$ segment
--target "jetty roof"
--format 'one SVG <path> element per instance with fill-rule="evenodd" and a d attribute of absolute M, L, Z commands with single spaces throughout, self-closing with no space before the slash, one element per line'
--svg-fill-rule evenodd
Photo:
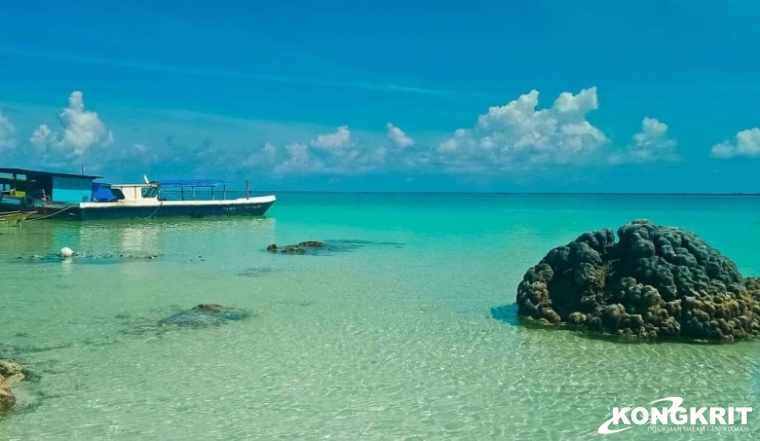
<path fill-rule="evenodd" d="M 12 174 L 21 175 L 26 175 L 27 177 L 40 176 L 50 176 L 75 178 L 88 179 L 93 180 L 102 178 L 101 176 L 67 173 L 33 170 L 29 169 L 15 168 L 0 168 L 0 173 Z"/>

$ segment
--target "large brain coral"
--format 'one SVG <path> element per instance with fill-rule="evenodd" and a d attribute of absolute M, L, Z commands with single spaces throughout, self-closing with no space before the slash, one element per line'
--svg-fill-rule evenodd
<path fill-rule="evenodd" d="M 693 233 L 680 228 L 655 225 L 641 218 L 618 228 L 618 243 L 610 229 L 585 233 L 569 244 L 552 249 L 538 264 L 528 270 L 518 288 L 517 298 L 518 314 L 551 323 L 573 325 L 596 332 L 648 339 L 686 338 L 696 340 L 731 341 L 747 339 L 760 334 L 760 282 L 756 279 L 744 279 L 734 263 Z"/>

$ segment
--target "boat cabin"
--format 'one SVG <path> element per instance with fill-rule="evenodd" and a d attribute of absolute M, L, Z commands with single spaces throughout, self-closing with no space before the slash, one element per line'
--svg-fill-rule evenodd
<path fill-rule="evenodd" d="M 221 180 L 183 180 L 149 181 L 146 176 L 144 184 L 116 184 L 92 183 L 93 202 L 139 201 L 152 200 L 197 200 L 196 189 L 205 189 L 210 190 L 209 195 L 211 200 L 216 199 L 215 188 L 223 186 L 222 199 L 226 199 L 226 182 Z"/>
<path fill-rule="evenodd" d="M 0 199 L 16 200 L 23 206 L 33 206 L 34 201 L 67 203 L 91 202 L 93 181 L 100 178 L 99 176 L 83 175 L 54 172 L 49 172 L 16 168 L 0 168 Z"/>
<path fill-rule="evenodd" d="M 149 184 L 107 184 L 95 183 L 93 187 L 93 202 L 133 201 L 158 199 L 159 189 L 157 185 Z"/>

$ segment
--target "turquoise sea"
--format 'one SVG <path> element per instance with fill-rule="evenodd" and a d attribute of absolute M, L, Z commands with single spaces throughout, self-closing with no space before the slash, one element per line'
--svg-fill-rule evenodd
<path fill-rule="evenodd" d="M 585 231 L 618 226 L 636 218 L 691 229 L 735 261 L 744 275 L 760 275 L 760 201 L 759 197 L 567 195 L 328 194 L 282 193 L 266 218 L 119 221 L 115 222 L 35 221 L 18 228 L 0 228 L 0 359 L 17 359 L 36 375 L 34 380 L 16 385 L 17 408 L 0 421 L 0 440 L 396 440 L 723 439 L 759 439 L 760 431 L 760 343 L 726 345 L 627 344 L 591 339 L 566 331 L 532 329 L 517 325 L 513 315 L 493 318 L 491 308 L 512 304 L 522 275 L 553 247 L 569 242 Z M 651 432 L 645 425 L 604 437 L 596 431 L 612 414 L 612 407 L 645 406 L 654 399 L 682 396 L 685 407 L 752 407 L 747 433 Z M 160 330 L 156 321 L 200 303 L 216 303 L 251 311 L 249 319 L 208 328 Z M 282 245 L 306 240 L 347 240 L 348 250 L 327 255 L 273 255 L 264 250 L 270 242 Z M 96 256 L 67 262 L 32 260 L 30 256 L 54 253 L 64 246 Z"/>

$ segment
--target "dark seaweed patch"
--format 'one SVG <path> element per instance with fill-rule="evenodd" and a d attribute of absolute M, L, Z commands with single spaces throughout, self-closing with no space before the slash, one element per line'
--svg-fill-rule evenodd
<path fill-rule="evenodd" d="M 214 304 L 200 304 L 190 309 L 179 311 L 159 321 L 135 326 L 129 329 L 120 331 L 123 334 L 141 334 L 150 333 L 161 334 L 171 329 L 178 328 L 201 328 L 211 326 L 216 326 L 235 321 L 241 321 L 253 315 L 247 311 L 235 308 L 226 307 Z"/>
<path fill-rule="evenodd" d="M 68 348 L 72 346 L 72 343 L 61 343 L 63 344 L 43 345 L 15 345 L 12 347 L 13 353 L 18 354 L 31 353 L 35 353 L 44 352 Z"/>
<path fill-rule="evenodd" d="M 280 247 L 273 243 L 267 247 L 267 252 L 276 253 L 298 255 L 309 255 L 320 256 L 331 255 L 336 253 L 351 252 L 368 247 L 381 246 L 399 248 L 404 248 L 406 244 L 395 242 L 387 242 L 360 240 L 327 240 L 323 242 L 319 241 L 308 241 Z"/>
<path fill-rule="evenodd" d="M 269 275 L 278 272 L 279 270 L 275 268 L 267 267 L 256 267 L 252 268 L 248 268 L 236 274 L 239 276 L 246 277 L 261 277 Z"/>
<path fill-rule="evenodd" d="M 152 260 L 162 256 L 158 254 L 123 253 L 107 252 L 103 253 L 89 252 L 78 252 L 68 258 L 63 258 L 57 253 L 50 253 L 42 255 L 22 255 L 17 257 L 14 261 L 24 263 L 60 263 L 63 261 L 69 261 L 73 263 L 84 264 L 115 264 L 120 263 L 126 260 Z"/>

